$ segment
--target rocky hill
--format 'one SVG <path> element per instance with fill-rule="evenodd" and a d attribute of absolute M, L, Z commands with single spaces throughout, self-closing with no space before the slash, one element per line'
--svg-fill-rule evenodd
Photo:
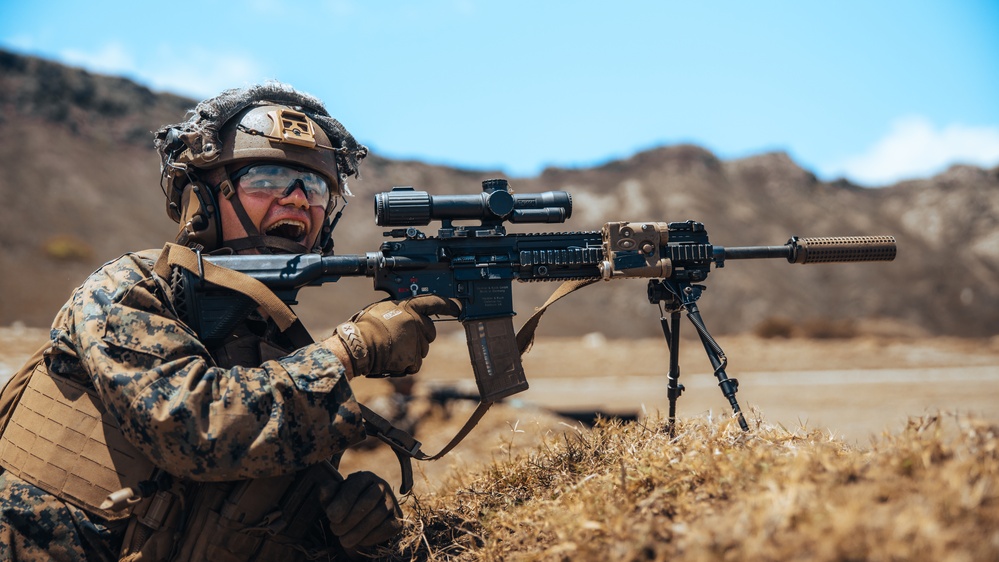
<path fill-rule="evenodd" d="M 790 236 L 892 234 L 898 238 L 899 258 L 893 263 L 798 266 L 779 260 L 736 261 L 711 274 L 700 306 L 710 329 L 717 333 L 749 331 L 765 322 L 820 326 L 857 326 L 902 334 L 920 333 L 979 336 L 999 335 L 999 172 L 958 165 L 935 177 L 870 190 L 843 182 L 824 183 L 780 152 L 724 162 L 696 145 L 664 146 L 591 169 L 548 169 L 537 177 L 511 180 L 516 191 L 568 190 L 575 200 L 573 219 L 558 230 L 597 230 L 606 220 L 697 220 L 705 224 L 715 245 L 783 244 Z M 72 290 L 92 269 L 128 250 L 161 246 L 177 229 L 164 213 L 164 198 L 158 186 L 159 161 L 151 145 L 151 132 L 163 124 L 180 121 L 196 101 L 151 91 L 126 79 L 101 76 L 43 60 L 0 51 L 0 281 L 0 326 L 16 322 L 45 327 Z M 457 169 L 383 158 L 375 154 L 362 165 L 362 178 L 350 184 L 357 195 L 336 234 L 338 253 L 375 251 L 382 238 L 371 212 L 371 196 L 394 185 L 412 185 L 436 194 L 477 192 L 482 180 L 503 175 L 497 171 Z M 599 331 L 610 337 L 658 336 L 658 310 L 646 301 L 644 281 L 620 281 L 587 288 L 551 310 L 540 332 L 565 336 Z M 348 280 L 329 288 L 303 290 L 303 317 L 312 328 L 327 330 L 364 304 L 380 298 L 365 280 Z M 517 286 L 517 304 L 523 318 L 555 288 L 546 284 Z M 349 114 L 340 117 L 350 127 Z"/>

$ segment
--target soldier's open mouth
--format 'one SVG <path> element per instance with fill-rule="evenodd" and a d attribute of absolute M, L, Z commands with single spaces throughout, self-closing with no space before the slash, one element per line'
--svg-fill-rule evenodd
<path fill-rule="evenodd" d="M 277 236 L 291 240 L 295 242 L 300 242 L 307 233 L 305 223 L 295 220 L 284 219 L 277 222 L 266 230 L 266 235 Z"/>

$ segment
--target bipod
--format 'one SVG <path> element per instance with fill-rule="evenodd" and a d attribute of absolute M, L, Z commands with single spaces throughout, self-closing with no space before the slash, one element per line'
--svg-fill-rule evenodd
<path fill-rule="evenodd" d="M 648 294 L 651 303 L 660 304 L 662 312 L 660 320 L 670 355 L 667 391 L 669 404 L 668 430 L 671 437 L 675 436 L 676 401 L 685 389 L 679 382 L 679 347 L 680 311 L 685 310 L 688 318 L 695 328 L 714 370 L 720 389 L 729 402 L 741 428 L 746 432 L 750 429 L 736 398 L 738 387 L 737 379 L 729 378 L 726 373 L 727 359 L 722 349 L 707 330 L 696 303 L 706 287 L 682 281 L 662 279 L 649 281 Z M 666 318 L 665 312 L 670 312 L 670 319 Z"/>

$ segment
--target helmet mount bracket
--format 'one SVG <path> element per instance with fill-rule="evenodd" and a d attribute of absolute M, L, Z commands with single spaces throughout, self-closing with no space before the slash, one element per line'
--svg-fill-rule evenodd
<path fill-rule="evenodd" d="M 267 113 L 273 123 L 273 129 L 270 135 L 282 142 L 315 149 L 317 144 L 315 133 L 315 125 L 304 113 L 287 108 L 281 108 Z"/>

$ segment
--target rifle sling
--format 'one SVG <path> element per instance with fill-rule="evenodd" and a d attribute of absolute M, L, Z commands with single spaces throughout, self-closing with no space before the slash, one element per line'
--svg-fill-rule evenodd
<path fill-rule="evenodd" d="M 459 431 L 442 450 L 433 455 L 428 455 L 421 450 L 422 444 L 407 432 L 394 426 L 387 420 L 363 404 L 359 404 L 364 420 L 366 431 L 381 440 L 392 448 L 400 463 L 401 477 L 400 493 L 407 494 L 413 487 L 413 473 L 411 460 L 430 461 L 439 459 L 460 443 L 477 424 L 494 402 L 479 402 L 475 410 Z"/>
<path fill-rule="evenodd" d="M 517 333 L 516 338 L 519 350 L 522 355 L 528 352 L 533 344 L 535 332 L 542 316 L 549 306 L 575 291 L 591 284 L 599 280 L 595 278 L 593 279 L 581 279 L 565 281 L 557 288 L 541 307 L 537 308 L 533 314 Z"/>

